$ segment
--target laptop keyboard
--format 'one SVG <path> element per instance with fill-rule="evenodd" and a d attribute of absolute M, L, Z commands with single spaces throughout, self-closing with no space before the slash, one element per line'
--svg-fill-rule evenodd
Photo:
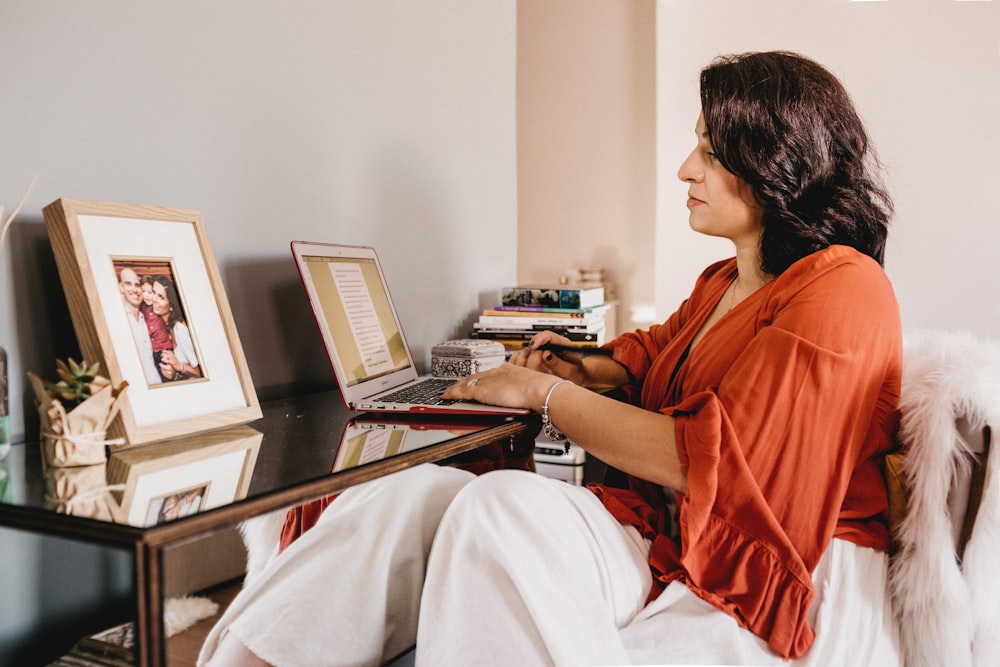
<path fill-rule="evenodd" d="M 405 403 L 425 405 L 450 405 L 456 403 L 456 400 L 442 399 L 439 394 L 456 382 L 452 379 L 428 378 L 403 389 L 378 397 L 379 402 Z"/>

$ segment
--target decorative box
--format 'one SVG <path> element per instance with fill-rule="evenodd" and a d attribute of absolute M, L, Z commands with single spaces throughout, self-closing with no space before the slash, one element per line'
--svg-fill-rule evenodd
<path fill-rule="evenodd" d="M 488 370 L 499 366 L 505 362 L 506 356 L 504 345 L 493 341 L 472 339 L 457 339 L 443 342 L 434 346 L 432 350 L 431 375 L 439 377 L 464 377 L 471 374 Z"/>

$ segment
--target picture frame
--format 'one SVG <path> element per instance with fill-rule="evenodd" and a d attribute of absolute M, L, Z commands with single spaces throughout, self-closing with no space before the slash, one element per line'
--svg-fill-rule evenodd
<path fill-rule="evenodd" d="M 120 410 L 107 432 L 110 439 L 122 439 L 125 446 L 134 446 L 250 422 L 263 416 L 200 212 L 190 210 L 60 198 L 43 208 L 43 215 L 82 356 L 89 364 L 100 360 L 103 371 L 116 386 L 125 381 L 129 385 L 119 398 Z M 154 279 L 156 292 L 147 304 L 143 289 L 147 278 Z M 163 321 L 155 333 L 155 321 Z M 151 300 L 160 296 L 159 306 Z"/>
<path fill-rule="evenodd" d="M 238 426 L 209 433 L 119 450 L 112 453 L 107 464 L 107 483 L 112 488 L 120 509 L 117 521 L 140 527 L 149 527 L 229 504 L 247 496 L 263 437 L 261 432 L 248 426 Z"/>

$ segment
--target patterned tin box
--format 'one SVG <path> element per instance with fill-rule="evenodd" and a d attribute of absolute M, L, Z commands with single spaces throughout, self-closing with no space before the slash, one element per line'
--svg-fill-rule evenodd
<path fill-rule="evenodd" d="M 505 347 L 500 343 L 485 340 L 467 339 L 457 339 L 443 342 L 434 346 L 432 350 L 431 374 L 438 377 L 464 377 L 468 375 L 498 367 L 505 362 Z"/>

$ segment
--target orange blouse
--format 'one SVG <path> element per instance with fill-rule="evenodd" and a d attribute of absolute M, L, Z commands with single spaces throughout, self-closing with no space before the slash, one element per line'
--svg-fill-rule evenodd
<path fill-rule="evenodd" d="M 674 416 L 680 457 L 687 470 L 688 492 L 676 495 L 680 537 L 670 537 L 671 518 L 663 489 L 633 476 L 620 488 L 608 484 L 591 486 L 617 520 L 636 526 L 652 543 L 649 563 L 657 583 L 649 598 L 656 598 L 668 581 L 681 580 L 698 596 L 736 618 L 784 658 L 801 657 L 815 638 L 806 616 L 814 594 L 811 573 L 834 536 L 881 551 L 888 550 L 887 493 L 881 472 L 884 455 L 895 447 L 902 357 L 902 336 L 897 303 L 888 277 L 874 260 L 848 247 L 833 246 L 802 259 L 723 316 L 685 357 L 689 344 L 736 276 L 735 258 L 713 264 L 700 276 L 691 295 L 664 324 L 622 336 L 608 344 L 635 379 L 640 406 Z"/>

